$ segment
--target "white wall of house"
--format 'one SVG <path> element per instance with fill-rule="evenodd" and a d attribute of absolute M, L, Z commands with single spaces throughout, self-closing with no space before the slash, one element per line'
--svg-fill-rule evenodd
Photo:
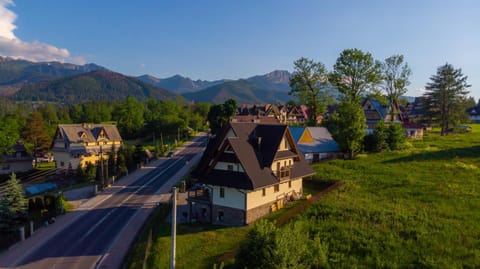
<path fill-rule="evenodd" d="M 290 182 L 286 181 L 279 183 L 279 188 L 277 192 L 275 192 L 275 187 L 273 186 L 265 187 L 265 196 L 262 188 L 252 191 L 247 192 L 247 210 L 249 210 L 265 204 L 270 204 L 278 200 L 282 199 L 292 194 L 294 190 L 297 194 L 302 192 L 302 178 L 297 179 L 291 180 L 291 185 L 289 188 L 289 183 Z"/>
<path fill-rule="evenodd" d="M 208 186 L 211 188 L 212 192 L 212 203 L 216 205 L 224 206 L 238 209 L 245 210 L 245 195 L 243 190 L 239 190 L 234 188 L 221 187 L 217 186 Z M 224 197 L 220 197 L 220 189 L 223 188 L 224 190 Z"/>

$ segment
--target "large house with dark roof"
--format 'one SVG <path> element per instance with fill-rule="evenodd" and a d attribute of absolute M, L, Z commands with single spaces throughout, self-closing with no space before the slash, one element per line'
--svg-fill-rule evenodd
<path fill-rule="evenodd" d="M 57 127 L 53 141 L 51 150 L 53 153 L 57 168 L 61 170 L 72 170 L 77 169 L 79 165 L 83 168 L 89 162 L 94 164 L 101 159 L 108 159 L 108 154 L 113 150 L 117 150 L 124 144 L 116 126 L 112 124 L 62 124 Z"/>
<path fill-rule="evenodd" d="M 236 123 L 230 123 L 222 132 L 210 140 L 194 174 L 200 187 L 189 192 L 188 201 L 190 208 L 190 221 L 204 221 L 217 224 L 232 225 L 243 225 L 248 224 L 273 211 L 283 206 L 285 202 L 301 197 L 303 191 L 302 186 L 303 178 L 314 175 L 313 171 L 303 157 L 286 125 L 276 124 Z"/>

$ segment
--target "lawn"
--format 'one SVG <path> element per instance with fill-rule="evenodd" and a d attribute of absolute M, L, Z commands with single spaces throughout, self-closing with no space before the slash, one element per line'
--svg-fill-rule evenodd
<path fill-rule="evenodd" d="M 440 138 L 438 131 L 428 132 L 424 139 L 409 141 L 407 150 L 360 155 L 355 161 L 335 160 L 313 165 L 318 174 L 315 180 L 340 181 L 342 185 L 326 195 L 297 218 L 307 222 L 312 234 L 318 234 L 327 250 L 328 266 L 332 268 L 480 268 L 480 125 L 472 125 L 474 131 L 464 134 L 455 134 Z M 245 237 L 251 227 L 230 228 L 196 224 L 198 225 L 179 225 L 177 241 L 177 268 L 211 268 L 221 260 L 227 260 Z M 167 268 L 170 250 L 169 224 L 162 223 L 154 226 L 149 254 L 146 259 L 147 268 Z M 140 254 L 129 268 L 141 268 L 143 258 Z M 316 193 L 315 184 L 306 183 L 306 192 Z M 288 213 L 279 212 L 268 219 L 276 219 Z"/>
<path fill-rule="evenodd" d="M 480 268 L 480 126 L 476 125 L 471 133 L 440 137 L 437 132 L 431 132 L 422 140 L 411 141 L 412 148 L 404 151 L 379 153 L 362 156 L 353 161 L 336 160 L 314 166 L 318 174 L 325 179 L 343 181 L 342 187 L 326 196 L 305 214 L 328 247 L 329 265 L 334 268 L 374 268 L 378 267 L 397 268 Z"/>

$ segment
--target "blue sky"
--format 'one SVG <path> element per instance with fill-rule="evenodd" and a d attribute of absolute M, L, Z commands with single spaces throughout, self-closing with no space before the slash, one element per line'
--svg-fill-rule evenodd
<path fill-rule="evenodd" d="M 367 1 L 329 0 L 306 1 L 268 0 L 256 1 L 244 0 L 192 1 L 180 0 L 163 1 L 155 0 L 123 1 L 103 0 L 46 0 L 38 1 L 16 0 L 0 0 L 0 55 L 21 57 L 36 61 L 55 60 L 79 63 L 93 62 L 115 71 L 130 75 L 150 74 L 159 77 L 166 77 L 179 74 L 195 79 L 238 79 L 266 73 L 278 69 L 293 71 L 293 61 L 301 57 L 306 57 L 324 63 L 330 70 L 341 51 L 350 48 L 357 48 L 371 53 L 378 61 L 395 54 L 403 54 L 412 69 L 411 83 L 408 94 L 416 97 L 439 66 L 447 62 L 462 70 L 471 85 L 471 95 L 478 99 L 480 94 L 480 1 L 468 0 L 445 1 L 441 0 Z"/>

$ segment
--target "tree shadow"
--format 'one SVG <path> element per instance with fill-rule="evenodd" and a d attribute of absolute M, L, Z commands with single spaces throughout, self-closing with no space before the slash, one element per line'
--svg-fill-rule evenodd
<path fill-rule="evenodd" d="M 424 161 L 443 160 L 447 161 L 448 160 L 452 160 L 456 158 L 476 158 L 480 157 L 480 146 L 471 146 L 473 147 L 456 148 L 444 150 L 434 151 L 429 151 L 416 154 L 412 154 L 407 156 L 389 160 L 382 162 L 385 164 L 397 163 L 419 161 Z"/>

